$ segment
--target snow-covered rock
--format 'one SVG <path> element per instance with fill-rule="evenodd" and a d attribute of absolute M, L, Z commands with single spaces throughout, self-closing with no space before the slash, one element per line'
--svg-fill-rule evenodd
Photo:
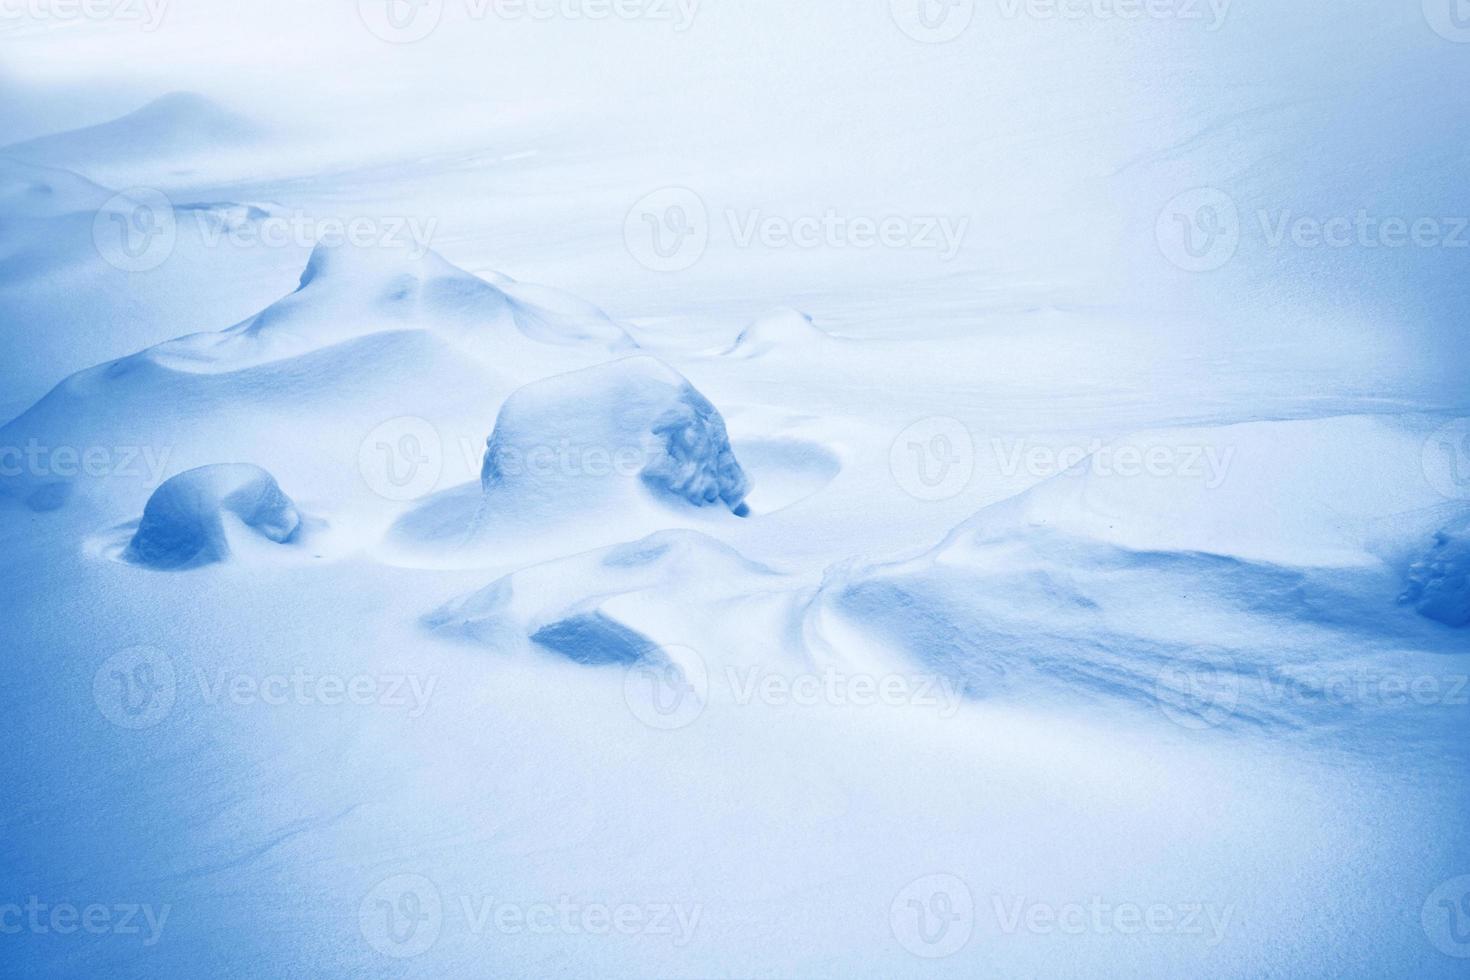
<path fill-rule="evenodd" d="M 190 470 L 165 481 L 150 498 L 128 550 L 128 557 L 139 564 L 162 569 L 186 568 L 223 560 L 231 554 L 225 523 L 232 519 L 251 532 L 277 544 L 291 542 L 301 527 L 301 518 L 292 500 L 284 494 L 270 473 L 252 464 L 215 464 Z"/>
<path fill-rule="evenodd" d="M 515 392 L 502 407 L 487 445 L 480 479 L 486 493 L 544 494 L 561 492 L 564 487 L 608 476 L 635 477 L 656 497 L 683 501 L 698 507 L 722 506 L 741 517 L 748 511 L 743 502 L 750 484 L 731 447 L 723 419 L 713 405 L 678 373 L 652 357 L 634 357 L 536 382 Z"/>
<path fill-rule="evenodd" d="M 1470 626 L 1470 519 L 1465 519 L 1446 527 L 1435 534 L 1429 552 L 1410 567 L 1408 574 L 1408 586 L 1400 601 L 1412 605 L 1422 616 L 1455 627 Z"/>

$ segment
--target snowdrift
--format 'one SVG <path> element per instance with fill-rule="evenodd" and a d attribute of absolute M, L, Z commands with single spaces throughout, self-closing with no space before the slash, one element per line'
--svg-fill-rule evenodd
<path fill-rule="evenodd" d="M 759 357 L 781 351 L 813 353 L 833 339 L 814 325 L 811 316 L 793 308 L 781 307 L 764 314 L 744 329 L 725 352 L 724 356 L 743 359 Z"/>
<path fill-rule="evenodd" d="M 484 418 L 509 393 L 530 380 L 595 363 L 632 344 L 620 327 L 587 304 L 544 290 L 534 292 L 555 305 L 532 302 L 507 278 L 493 284 L 454 267 L 432 252 L 416 258 L 403 250 L 342 247 L 315 249 L 293 292 L 226 330 L 192 334 L 73 375 L 0 430 L 0 446 L 40 449 L 39 463 L 0 476 L 0 494 L 38 509 L 59 506 L 81 487 L 109 514 L 134 513 L 164 474 L 228 458 L 254 460 L 299 488 L 343 501 L 374 496 L 353 465 L 364 439 L 384 423 L 410 414 L 437 429 L 444 487 L 476 476 L 479 456 L 464 450 L 483 440 Z M 108 457 L 101 469 L 53 465 L 52 455 L 67 447 Z"/>
<path fill-rule="evenodd" d="M 844 564 L 832 568 L 808 616 L 811 633 L 832 647 L 866 651 L 877 661 L 917 663 L 961 683 L 971 697 L 1134 706 L 1189 715 L 1216 706 L 1176 679 L 1205 677 L 1229 691 L 1229 706 L 1201 727 L 1245 728 L 1318 737 L 1375 726 L 1419 739 L 1436 728 L 1410 711 L 1430 712 L 1421 705 L 1370 699 L 1346 706 L 1332 699 L 1330 685 L 1348 675 L 1449 678 L 1457 662 L 1427 651 L 1458 651 L 1450 631 L 1397 609 L 1402 567 L 1427 532 L 1465 506 L 1440 496 L 1424 477 L 1420 453 L 1435 419 L 1345 417 L 1146 432 L 1111 445 L 1109 461 L 1092 456 L 1017 497 L 983 509 L 929 551 L 910 560 L 871 566 Z M 1402 600 L 1433 620 L 1458 625 L 1466 611 L 1464 518 L 1439 534 L 1429 555 L 1414 565 Z M 1166 449 L 1175 462 L 1210 449 L 1220 467 L 1165 471 Z M 1125 446 L 1160 465 L 1156 473 L 1125 471 Z M 1447 703 L 1431 709 L 1451 717 L 1458 709 Z"/>
<path fill-rule="evenodd" d="M 258 124 L 196 93 L 176 92 L 159 97 L 131 113 L 100 124 L 44 136 L 0 148 L 0 155 L 42 166 L 65 168 L 111 186 L 126 186 L 164 175 L 163 164 L 172 173 L 204 154 L 242 148 L 260 140 L 265 131 Z"/>
<path fill-rule="evenodd" d="M 636 541 L 535 565 L 504 576 L 482 590 L 449 602 L 425 617 L 424 622 L 431 630 L 499 651 L 513 651 L 530 643 L 583 664 L 629 663 L 659 646 L 675 643 L 710 651 L 719 621 L 730 613 L 731 595 L 745 597 L 737 602 L 743 613 L 761 620 L 770 617 L 757 597 L 791 585 L 779 572 L 749 560 L 715 538 L 693 531 L 663 531 Z M 779 626 L 765 636 L 778 637 L 787 631 Z"/>

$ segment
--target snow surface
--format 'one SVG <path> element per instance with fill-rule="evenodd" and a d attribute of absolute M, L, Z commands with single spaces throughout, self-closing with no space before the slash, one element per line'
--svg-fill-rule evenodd
<path fill-rule="evenodd" d="M 1192 4 L 1204 18 L 1046 14 L 1047 5 L 947 5 L 967 29 L 930 44 L 912 4 L 807 5 L 771 0 L 666 7 L 671 18 L 516 17 L 513 5 L 392 5 L 439 28 L 411 43 L 384 41 L 383 4 L 209 3 L 143 25 L 34 5 L 0 23 L 0 443 L 0 688 L 16 743 L 0 764 L 0 974 L 28 977 L 488 977 L 1463 976 L 1470 951 L 1470 485 L 1466 249 L 1294 243 L 1297 219 L 1433 219 L 1444 232 L 1470 210 L 1464 175 L 1470 60 L 1432 4 Z M 1241 241 L 1223 266 L 1202 273 L 1160 239 L 1172 201 L 1208 186 L 1235 204 Z M 636 238 L 674 205 L 709 233 L 675 262 Z M 853 218 L 934 238 L 858 244 Z M 848 223 L 805 244 L 780 232 L 832 215 Z"/>

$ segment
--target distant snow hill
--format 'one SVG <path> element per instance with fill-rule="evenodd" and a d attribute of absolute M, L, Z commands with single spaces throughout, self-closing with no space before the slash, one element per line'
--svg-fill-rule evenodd
<path fill-rule="evenodd" d="M 138 180 L 140 165 L 165 161 L 171 170 L 179 168 L 205 153 L 215 153 L 256 143 L 266 132 L 252 121 L 194 93 L 177 92 L 165 95 L 124 116 L 99 124 L 40 137 L 0 147 L 0 155 L 35 165 L 71 170 L 108 186 L 125 186 Z"/>

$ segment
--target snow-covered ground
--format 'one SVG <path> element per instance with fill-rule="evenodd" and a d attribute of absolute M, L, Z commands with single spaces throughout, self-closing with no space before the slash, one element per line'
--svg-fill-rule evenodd
<path fill-rule="evenodd" d="M 908 0 L 816 5 L 772 0 L 368 0 L 334 3 L 21 2 L 0 6 L 0 688 L 16 738 L 0 764 L 0 975 L 23 977 L 352 977 L 1463 976 L 1470 967 L 1470 477 L 1470 13 L 1461 2 Z"/>

